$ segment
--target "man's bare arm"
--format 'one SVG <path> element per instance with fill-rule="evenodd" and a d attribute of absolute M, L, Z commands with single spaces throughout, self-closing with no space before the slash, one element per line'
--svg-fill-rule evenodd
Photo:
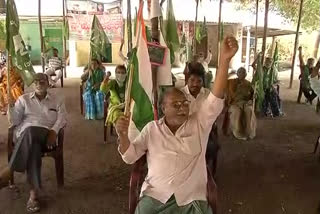
<path fill-rule="evenodd" d="M 227 85 L 228 73 L 229 64 L 232 58 L 236 53 L 238 49 L 238 44 L 237 40 L 233 37 L 226 37 L 221 45 L 219 65 L 217 72 L 217 76 L 216 76 L 214 84 L 212 88 L 212 92 L 215 96 L 219 98 L 223 98 L 224 96 L 225 90 Z"/>

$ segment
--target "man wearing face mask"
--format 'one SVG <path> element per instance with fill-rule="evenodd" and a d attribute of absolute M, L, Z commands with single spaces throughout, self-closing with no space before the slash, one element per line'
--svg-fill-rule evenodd
<path fill-rule="evenodd" d="M 108 115 L 106 123 L 111 124 L 113 124 L 119 116 L 123 114 L 125 98 L 126 81 L 127 77 L 126 67 L 123 65 L 118 65 L 115 70 L 115 79 L 111 80 L 110 79 L 110 75 L 106 75 L 102 83 L 101 82 L 100 91 L 102 91 L 105 95 L 109 93 L 110 93 L 110 102 L 108 111 Z"/>
<path fill-rule="evenodd" d="M 26 172 L 28 182 L 30 186 L 30 196 L 27 205 L 27 212 L 32 213 L 40 211 L 40 204 L 38 200 L 38 193 L 41 188 L 41 161 L 42 153 L 45 152 L 50 151 L 56 147 L 56 140 L 60 129 L 66 126 L 66 118 L 67 114 L 63 100 L 48 91 L 49 85 L 49 80 L 47 75 L 42 73 L 37 73 L 34 78 L 35 90 L 36 91 L 20 96 L 16 102 L 10 96 L 9 120 L 11 125 L 16 126 L 15 131 L 15 144 L 13 153 L 9 162 L 9 166 L 0 172 L 0 188 L 9 183 L 10 172 Z"/>

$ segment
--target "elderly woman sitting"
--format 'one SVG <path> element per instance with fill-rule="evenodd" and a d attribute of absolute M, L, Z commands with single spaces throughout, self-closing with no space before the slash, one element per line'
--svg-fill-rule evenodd
<path fill-rule="evenodd" d="M 116 121 L 119 116 L 123 114 L 125 98 L 126 82 L 127 76 L 126 67 L 123 65 L 118 65 L 115 70 L 115 79 L 111 80 L 110 79 L 110 74 L 107 74 L 102 82 L 99 90 L 105 94 L 110 93 L 110 102 L 108 111 L 108 115 L 106 123 L 112 124 Z"/>
<path fill-rule="evenodd" d="M 99 61 L 96 59 L 91 59 L 90 67 L 89 65 L 88 68 L 81 77 L 81 81 L 85 82 L 85 89 L 83 94 L 83 98 L 85 105 L 85 119 L 92 120 L 99 119 L 103 119 L 104 115 L 104 94 L 99 90 L 100 86 L 101 83 L 106 75 L 105 76 L 105 72 L 101 67 Z"/>

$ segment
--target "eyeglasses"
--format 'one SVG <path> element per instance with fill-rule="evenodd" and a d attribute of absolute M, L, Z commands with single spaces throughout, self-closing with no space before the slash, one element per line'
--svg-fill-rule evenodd
<path fill-rule="evenodd" d="M 172 105 L 173 107 L 178 110 L 182 107 L 187 108 L 185 107 L 189 107 L 190 103 L 190 101 L 186 100 L 182 101 L 173 102 Z"/>
<path fill-rule="evenodd" d="M 37 85 L 45 85 L 47 82 L 47 80 L 34 80 L 34 84 Z"/>

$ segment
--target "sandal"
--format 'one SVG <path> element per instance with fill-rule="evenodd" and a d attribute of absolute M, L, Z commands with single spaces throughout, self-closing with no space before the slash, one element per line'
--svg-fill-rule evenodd
<path fill-rule="evenodd" d="M 30 213 L 35 213 L 40 211 L 40 203 L 37 199 L 31 200 L 33 199 L 29 199 L 29 201 L 27 203 L 27 212 Z"/>

